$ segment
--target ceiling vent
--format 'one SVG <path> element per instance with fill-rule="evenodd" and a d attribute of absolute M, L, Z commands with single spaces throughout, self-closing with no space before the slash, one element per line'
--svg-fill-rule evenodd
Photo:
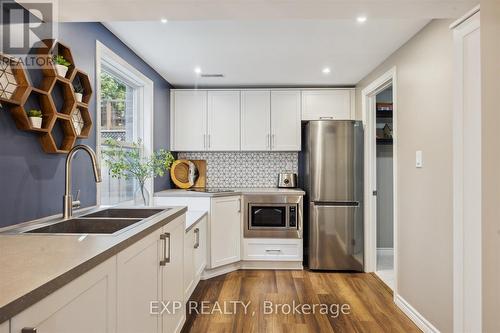
<path fill-rule="evenodd" d="M 206 78 L 222 78 L 225 76 L 222 74 L 201 74 L 201 77 Z"/>

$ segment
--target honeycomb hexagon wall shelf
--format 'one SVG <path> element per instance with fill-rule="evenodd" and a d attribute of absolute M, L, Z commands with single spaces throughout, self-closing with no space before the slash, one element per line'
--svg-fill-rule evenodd
<path fill-rule="evenodd" d="M 92 95 L 92 84 L 87 74 L 75 66 L 73 57 L 70 48 L 56 40 L 45 40 L 42 47 L 37 49 L 36 57 L 40 58 L 45 65 L 40 68 L 43 75 L 42 84 L 38 89 L 29 82 L 27 72 L 20 61 L 9 56 L 0 54 L 0 102 L 11 114 L 18 129 L 38 133 L 43 150 L 48 153 L 68 153 L 78 139 L 89 137 L 92 126 L 92 121 L 88 106 Z M 70 64 L 64 76 L 60 75 L 52 58 L 57 55 L 63 56 Z M 31 110 L 40 110 L 42 114 L 42 123 L 41 128 L 33 127 L 27 113 Z M 81 101 L 75 93 L 75 87 L 80 93 Z"/>

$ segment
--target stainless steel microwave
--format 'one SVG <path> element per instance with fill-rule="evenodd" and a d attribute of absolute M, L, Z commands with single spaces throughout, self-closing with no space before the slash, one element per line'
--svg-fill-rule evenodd
<path fill-rule="evenodd" d="M 243 200 L 244 204 L 244 219 L 245 223 L 244 238 L 302 238 L 302 196 L 298 195 L 246 195 Z"/>

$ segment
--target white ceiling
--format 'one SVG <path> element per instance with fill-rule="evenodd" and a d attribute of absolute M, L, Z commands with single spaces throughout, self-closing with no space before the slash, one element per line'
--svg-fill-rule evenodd
<path fill-rule="evenodd" d="M 349 19 L 363 13 L 372 18 L 426 18 L 455 18 L 460 16 L 476 5 L 480 0 L 60 0 L 56 2 L 59 8 L 59 19 L 63 21 L 139 21 L 156 20 L 163 16 L 171 20 L 194 20 L 259 19 L 263 20 L 278 19 Z M 33 2 L 29 0 L 15 0 L 19 2 Z"/>
<path fill-rule="evenodd" d="M 461 16 L 476 4 L 479 0 L 58 0 L 59 21 L 95 21 L 102 22 L 171 83 L 176 86 L 238 86 L 277 85 L 289 86 L 300 85 L 354 85 L 433 18 L 456 18 Z M 192 70 L 199 65 L 205 73 L 221 73 L 226 76 L 221 79 L 199 78 Z M 366 24 L 359 25 L 354 18 L 360 15 L 368 16 Z M 332 67 L 330 75 L 323 75 L 321 71 L 326 66 Z M 160 24 L 161 17 L 170 20 L 167 24 Z"/>
<path fill-rule="evenodd" d="M 338 85 L 354 85 L 417 32 L 430 20 L 424 19 L 369 19 L 363 24 L 359 24 L 355 19 L 343 20 L 205 21 L 170 21 L 163 25 L 159 20 L 144 22 L 109 22 L 105 25 L 162 75 L 168 81 L 176 87 L 205 86 L 250 86 L 267 85 L 271 86 Z M 201 78 L 193 71 L 198 65 L 204 73 L 212 74 L 217 73 L 224 74 L 224 78 Z M 326 75 L 321 72 L 324 67 L 331 67 L 331 73 Z"/>

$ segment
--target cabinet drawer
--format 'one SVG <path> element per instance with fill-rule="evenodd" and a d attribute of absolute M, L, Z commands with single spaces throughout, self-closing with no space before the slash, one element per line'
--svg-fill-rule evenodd
<path fill-rule="evenodd" d="M 244 239 L 244 260 L 253 260 L 288 261 L 302 261 L 302 240 L 292 239 L 281 239 L 277 240 L 269 239 Z"/>

